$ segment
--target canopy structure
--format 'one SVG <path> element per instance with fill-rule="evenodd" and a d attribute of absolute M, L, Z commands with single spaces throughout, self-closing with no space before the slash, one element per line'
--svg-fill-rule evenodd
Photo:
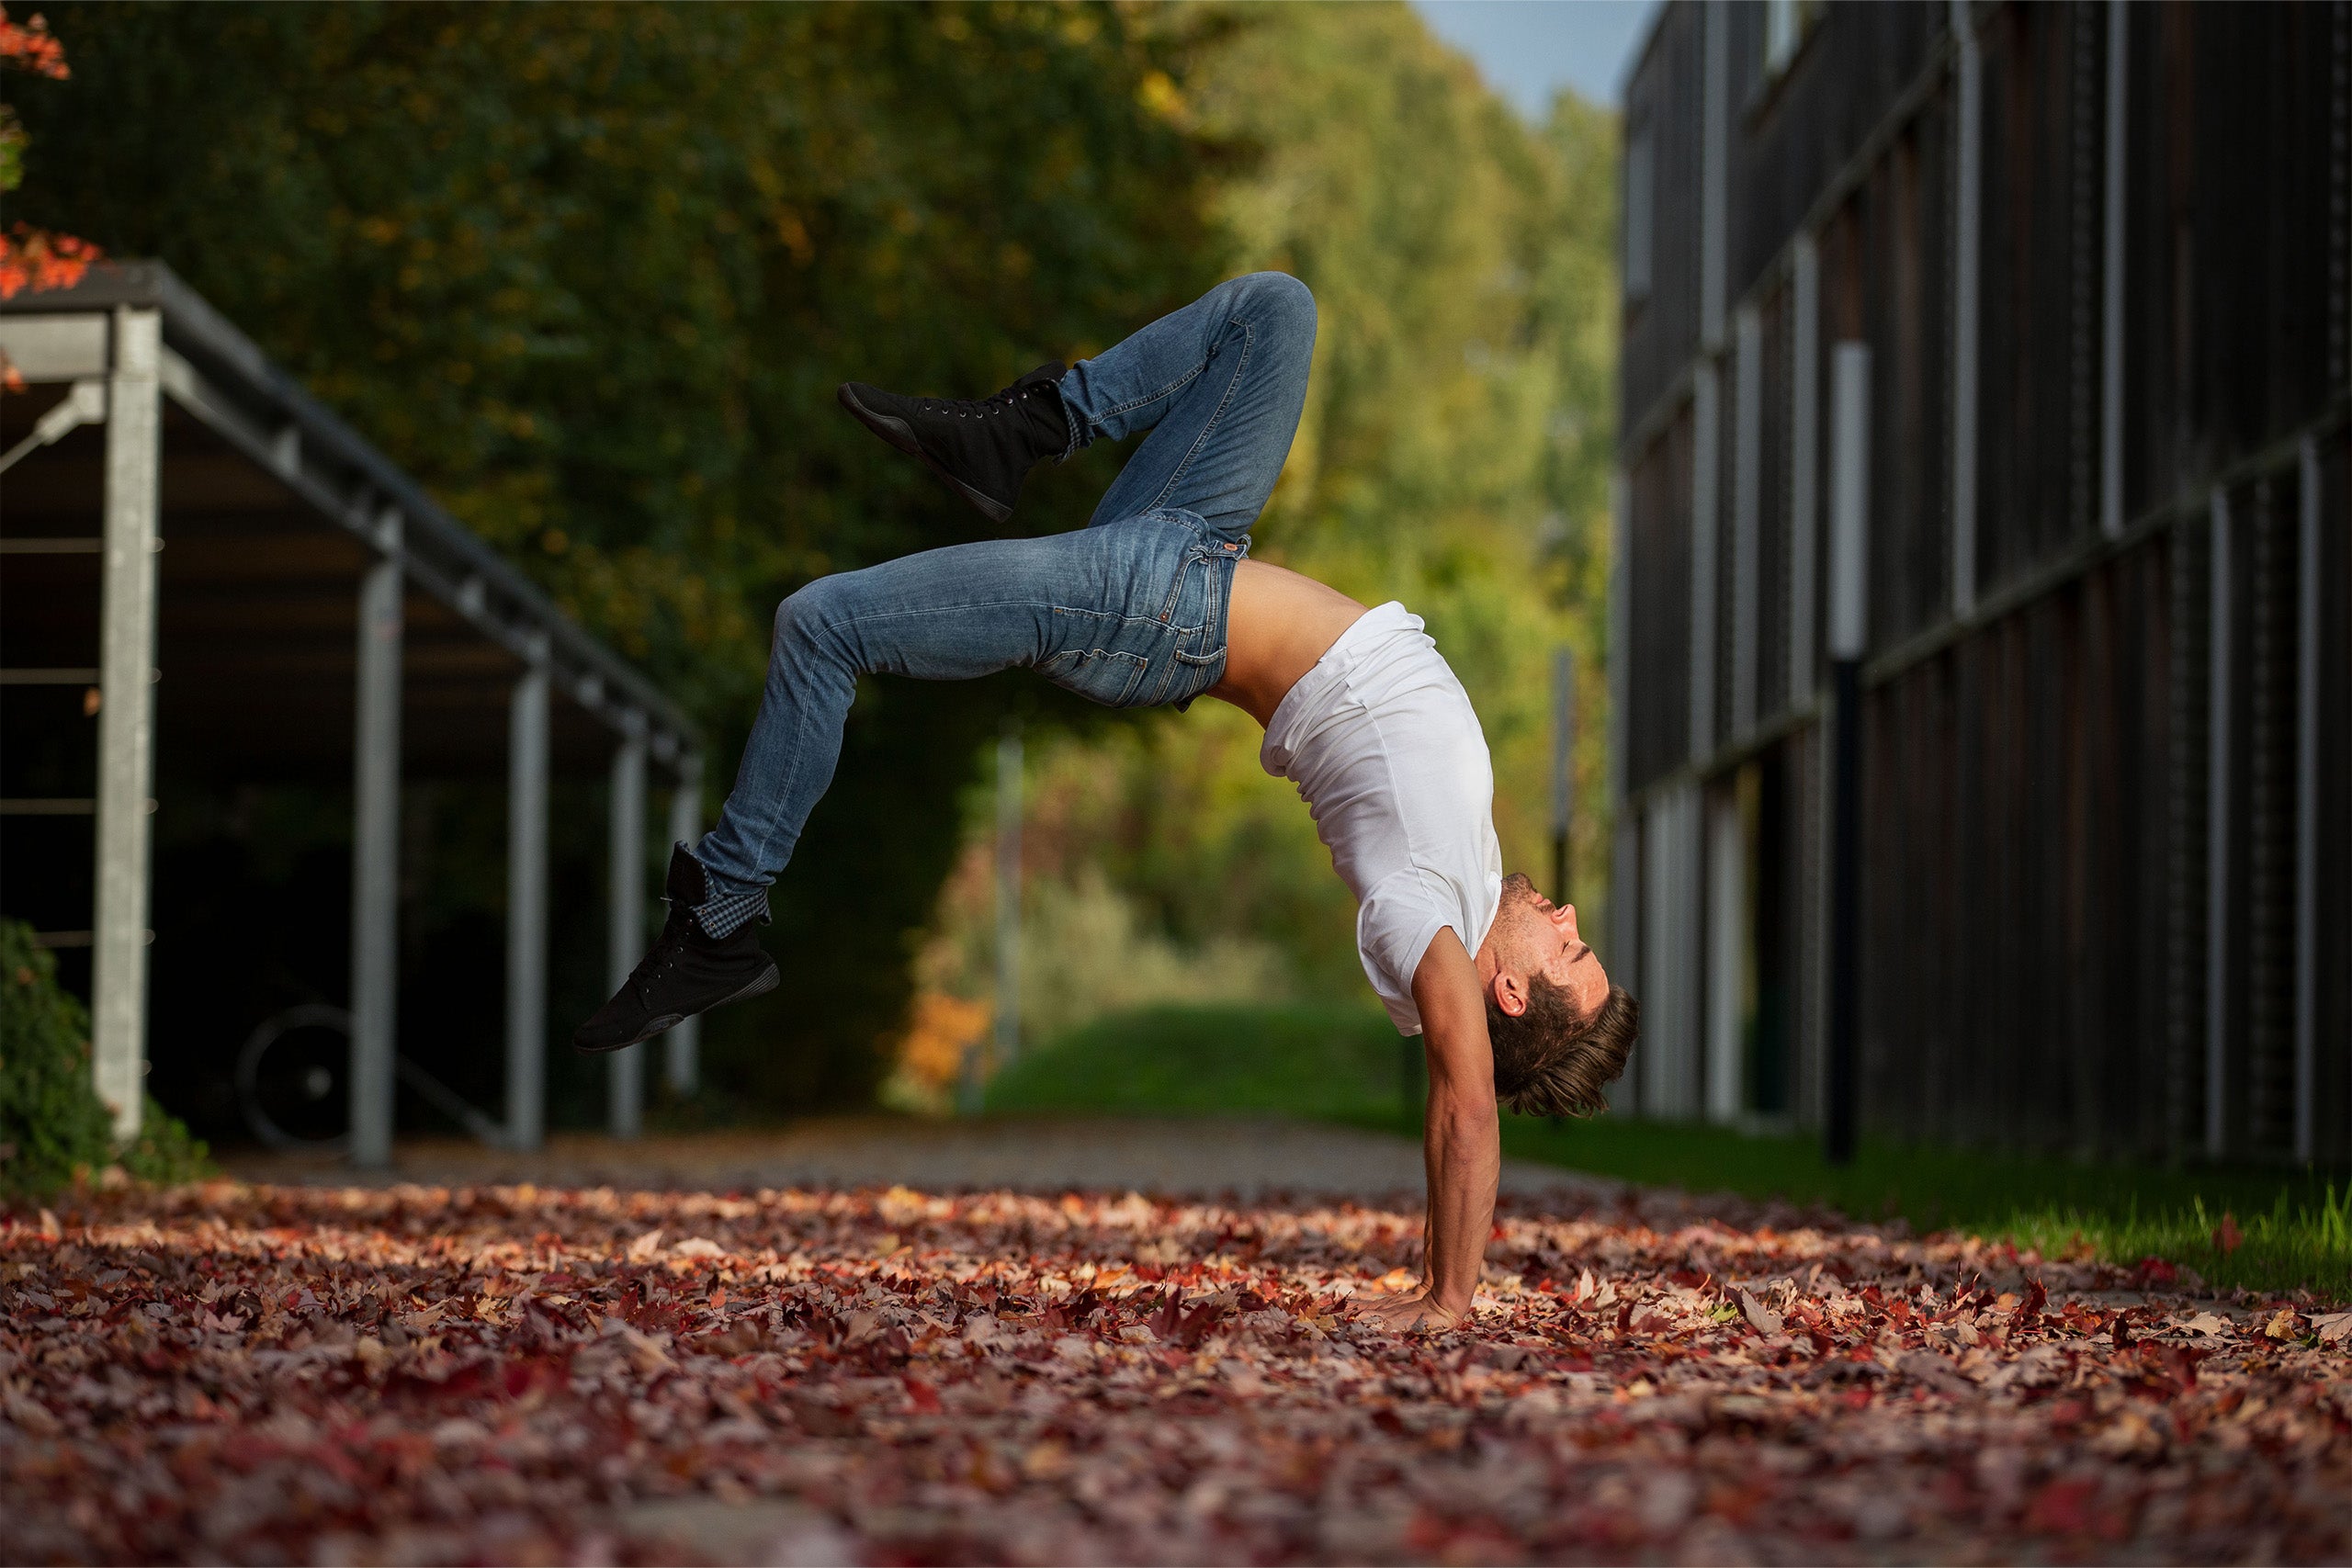
<path fill-rule="evenodd" d="M 660 688 L 587 633 L 374 447 L 316 401 L 162 263 L 95 268 L 78 287 L 0 302 L 0 344 L 28 388 L 0 401 L 0 908 L 33 920 L 49 946 L 89 949 L 96 1082 L 123 1136 L 138 1128 L 147 1055 L 152 838 L 157 749 L 214 778 L 250 773 L 349 777 L 352 787 L 350 1150 L 366 1166 L 389 1160 L 394 1107 L 399 837 L 403 772 L 507 776 L 506 1103 L 501 1120 L 462 1114 L 480 1133 L 526 1149 L 539 1143 L 544 1121 L 548 949 L 548 806 L 551 769 L 611 769 L 609 971 L 626 975 L 646 937 L 648 763 L 674 780 L 669 837 L 695 834 L 703 754 L 694 722 Z M 615 1056 L 609 1091 L 614 1131 L 634 1134 L 643 1100 L 641 1052 Z M 671 1081 L 692 1087 L 696 1043 L 690 1023 L 665 1041 Z"/>

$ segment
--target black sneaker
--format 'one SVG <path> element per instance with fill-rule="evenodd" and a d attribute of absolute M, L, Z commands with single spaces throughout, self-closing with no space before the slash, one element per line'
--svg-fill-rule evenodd
<path fill-rule="evenodd" d="M 776 987 L 780 977 L 776 964 L 758 944 L 756 921 L 748 921 L 724 939 L 712 939 L 696 924 L 693 911 L 708 898 L 703 869 L 682 844 L 674 846 L 664 889 L 671 912 L 652 948 L 616 993 L 573 1033 L 573 1047 L 583 1052 L 612 1052 L 666 1032 L 687 1018 L 729 1002 L 746 999 Z"/>
<path fill-rule="evenodd" d="M 1055 386 L 1066 371 L 1061 362 L 1042 366 L 989 398 L 977 401 L 906 397 L 857 382 L 842 384 L 837 397 L 850 412 L 892 446 L 919 459 L 994 523 L 1009 521 L 1026 472 L 1044 457 L 1058 457 L 1069 446 L 1068 420 Z"/>

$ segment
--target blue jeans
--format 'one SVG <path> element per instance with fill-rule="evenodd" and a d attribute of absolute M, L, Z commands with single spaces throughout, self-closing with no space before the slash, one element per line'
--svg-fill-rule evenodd
<path fill-rule="evenodd" d="M 1285 274 L 1262 273 L 1234 279 L 1069 371 L 1057 385 L 1076 446 L 1149 431 L 1080 532 L 953 546 L 813 581 L 786 599 L 777 613 L 763 701 L 718 823 L 693 850 L 710 888 L 699 922 L 718 937 L 766 914 L 766 889 L 790 859 L 806 820 L 831 781 L 858 675 L 883 672 L 930 680 L 966 680 L 1022 665 L 1087 698 L 1112 706 L 1185 705 L 1223 676 L 1229 586 L 1253 524 L 1279 477 L 1302 412 L 1316 328 L 1316 308 L 1307 288 Z"/>

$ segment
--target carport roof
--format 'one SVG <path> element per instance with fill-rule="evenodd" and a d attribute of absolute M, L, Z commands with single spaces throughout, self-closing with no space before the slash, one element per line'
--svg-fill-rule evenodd
<path fill-rule="evenodd" d="M 116 308 L 158 311 L 164 341 L 162 504 L 171 547 L 163 558 L 161 652 L 175 694 L 159 716 L 168 731 L 193 683 L 226 693 L 259 678 L 275 682 L 272 702 L 244 705 L 215 696 L 196 705 L 215 742 L 249 742 L 257 751 L 300 751 L 302 730 L 317 732 L 322 755 L 348 756 L 354 604 L 348 593 L 371 559 L 399 558 L 408 588 L 408 750 L 420 765 L 480 766 L 504 748 L 503 714 L 494 699 L 524 667 L 544 660 L 555 690 L 617 737 L 642 734 L 654 759 L 680 770 L 700 750 L 694 721 L 658 686 L 570 619 L 538 587 L 448 513 L 418 483 L 311 396 L 162 262 L 95 266 L 79 286 L 0 301 L 0 338 L 28 381 L 55 383 L 106 376 Z M 86 430 L 6 477 L 6 533 L 88 533 L 96 528 L 98 433 Z M 41 605 L 17 600 L 13 642 L 41 641 L 41 662 L 54 662 L 92 622 L 81 591 L 57 595 L 58 640 L 43 635 Z M 14 558 L 10 570 L 22 589 L 50 568 L 38 558 Z M 566 743 L 559 719 L 558 751 L 594 749 L 593 727 Z M 5 419 L 11 443 L 28 417 Z"/>

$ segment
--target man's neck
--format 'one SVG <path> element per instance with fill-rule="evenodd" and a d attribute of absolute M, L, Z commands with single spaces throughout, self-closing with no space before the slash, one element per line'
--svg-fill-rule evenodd
<path fill-rule="evenodd" d="M 1366 606 L 1317 581 L 1267 563 L 1245 559 L 1237 566 L 1228 606 L 1227 655 L 1224 676 L 1208 694 L 1239 707 L 1267 727 L 1286 694 L 1367 610 Z"/>

